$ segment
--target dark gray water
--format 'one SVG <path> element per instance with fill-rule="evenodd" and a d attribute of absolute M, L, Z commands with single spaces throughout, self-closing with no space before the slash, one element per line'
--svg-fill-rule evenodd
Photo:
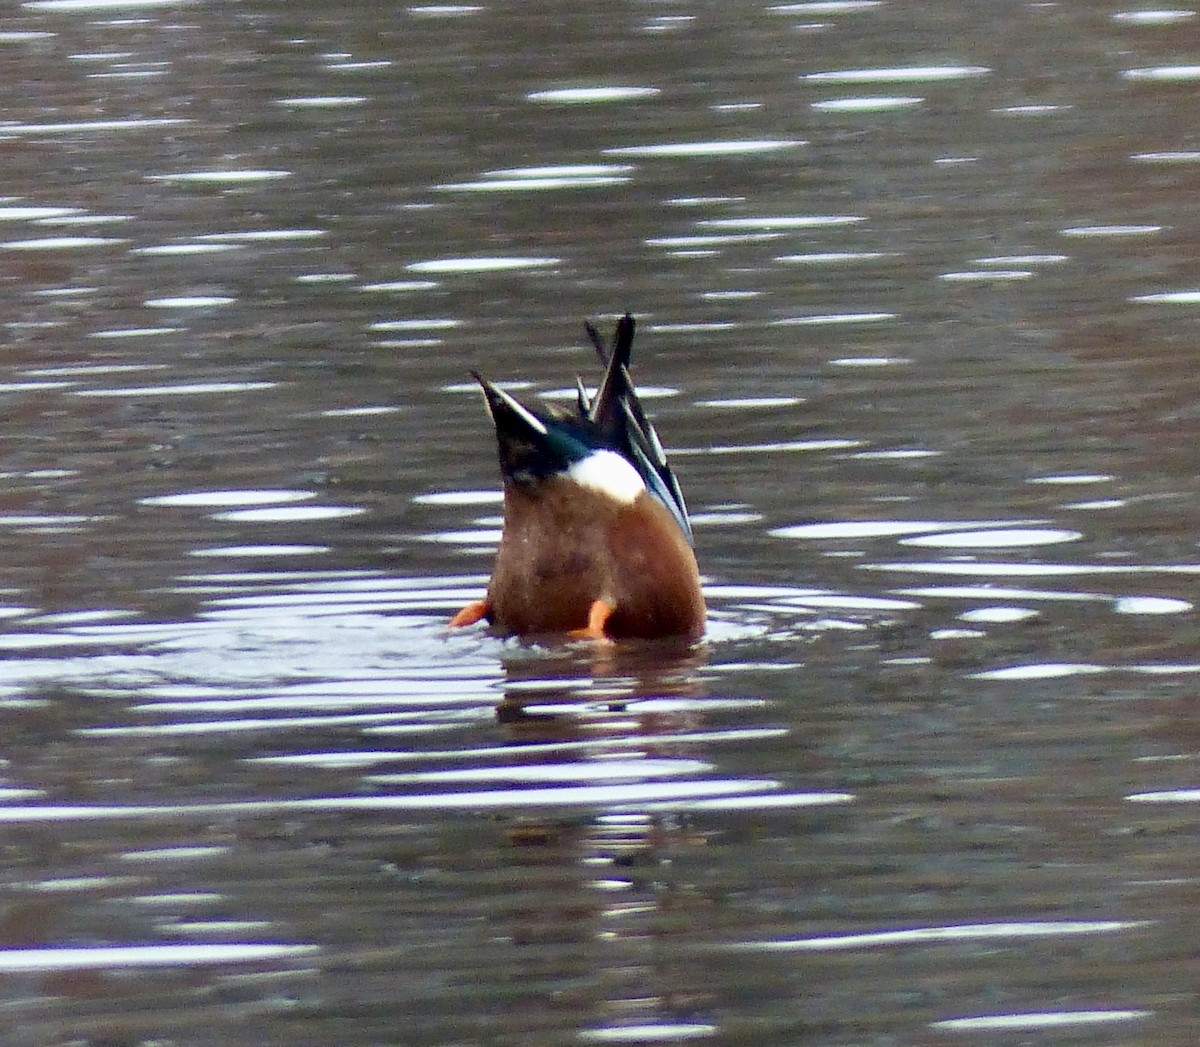
<path fill-rule="evenodd" d="M 1195 1044 L 1199 731 L 1196 716 L 1200 283 L 1200 16 L 1193 7 L 888 2 L 389 5 L 40 0 L 12 5 L 0 21 L 3 335 L 0 531 L 0 1040 L 13 1045 L 719 1044 L 888 1045 Z M 469 368 L 533 394 L 565 395 L 593 366 L 581 320 L 637 313 L 636 375 L 692 505 L 712 620 L 706 645 L 534 648 L 443 625 L 485 583 L 500 516 L 493 441 Z"/>

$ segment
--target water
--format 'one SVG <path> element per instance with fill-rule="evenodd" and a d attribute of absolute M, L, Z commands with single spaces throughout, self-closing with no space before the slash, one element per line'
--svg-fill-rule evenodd
<path fill-rule="evenodd" d="M 408 6 L 39 0 L 13 6 L 0 28 L 5 70 L 0 266 L 5 284 L 0 581 L 0 1024 L 5 1044 L 817 1044 L 1192 1044 L 1197 780 L 1192 698 L 1197 676 L 1197 287 L 1196 10 L 1054 4 L 877 3 Z M 526 395 L 570 396 L 576 372 L 595 380 L 581 320 L 638 314 L 635 372 L 692 506 L 712 619 L 705 646 L 530 647 L 443 625 L 484 587 L 500 515 L 494 448 L 470 368 Z"/>

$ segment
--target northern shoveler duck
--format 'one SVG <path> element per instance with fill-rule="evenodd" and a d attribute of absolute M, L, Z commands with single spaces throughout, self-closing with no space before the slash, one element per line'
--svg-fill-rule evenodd
<path fill-rule="evenodd" d="M 591 324 L 584 325 L 606 371 L 594 397 L 589 398 L 580 381 L 575 409 L 531 410 L 475 372 L 496 430 L 504 494 L 503 532 L 485 599 L 467 605 L 449 624 L 463 627 L 486 619 L 499 634 L 524 636 L 560 633 L 600 640 L 675 637 L 697 640 L 704 634 L 706 614 L 686 505 L 657 435 L 642 408 L 628 372 L 635 322 L 628 313 L 618 323 L 610 348 Z"/>

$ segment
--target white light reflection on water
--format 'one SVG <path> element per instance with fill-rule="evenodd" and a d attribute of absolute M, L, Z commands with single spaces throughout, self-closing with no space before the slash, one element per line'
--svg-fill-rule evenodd
<path fill-rule="evenodd" d="M 785 396 L 766 396 L 762 397 L 754 397 L 719 399 L 695 401 L 695 405 L 700 407 L 739 410 L 743 409 L 794 406 L 804 402 L 804 398 Z"/>
<path fill-rule="evenodd" d="M 1012 527 L 1005 529 L 986 529 L 966 531 L 945 532 L 901 539 L 899 544 L 923 547 L 965 548 L 997 548 L 1037 546 L 1077 541 L 1083 538 L 1082 532 L 1061 529 Z"/>
<path fill-rule="evenodd" d="M 1132 296 L 1128 300 L 1135 303 L 1182 304 L 1187 305 L 1200 304 L 1200 290 L 1180 290 L 1182 291 L 1156 292 Z"/>
<path fill-rule="evenodd" d="M 584 87 L 548 89 L 531 92 L 525 96 L 529 101 L 565 104 L 590 104 L 626 101 L 658 96 L 661 90 L 653 87 L 621 86 L 595 86 Z"/>
<path fill-rule="evenodd" d="M 1196 12 L 1192 10 L 1170 9 L 1151 9 L 1113 13 L 1111 17 L 1113 21 L 1122 24 L 1153 26 L 1168 25 L 1188 20 L 1196 16 Z"/>
<path fill-rule="evenodd" d="M 1181 599 L 1153 596 L 1119 596 L 1114 603 L 1114 610 L 1118 613 L 1136 615 L 1151 615 L 1184 613 L 1193 609 L 1193 603 Z"/>
<path fill-rule="evenodd" d="M 791 139 L 754 139 L 738 140 L 667 143 L 603 149 L 605 155 L 622 157 L 673 158 L 715 158 L 769 153 L 792 149 L 806 145 L 806 141 Z"/>
<path fill-rule="evenodd" d="M 292 172 L 285 170 L 253 169 L 241 170 L 209 170 L 150 175 L 145 176 L 148 181 L 172 182 L 221 185 L 232 184 L 247 184 L 279 180 L 291 177 Z"/>
<path fill-rule="evenodd" d="M 242 506 L 286 503 L 306 500 L 316 497 L 316 492 L 297 490 L 213 490 L 147 497 L 139 499 L 139 504 L 154 506 L 197 507 Z"/>
<path fill-rule="evenodd" d="M 978 599 L 997 600 L 1105 602 L 1115 598 L 1103 594 L 1068 591 L 1052 591 L 982 585 L 984 586 L 947 586 L 897 589 L 899 594 L 930 599 L 960 599 L 969 600 Z"/>
<path fill-rule="evenodd" d="M 435 273 L 482 273 L 543 268 L 561 264 L 563 259 L 556 257 L 485 256 L 481 257 L 446 258 L 414 262 L 407 265 L 407 269 L 414 272 Z"/>
<path fill-rule="evenodd" d="M 773 14 L 846 14 L 861 11 L 870 11 L 874 8 L 883 6 L 885 0 L 805 0 L 799 4 L 777 4 L 766 9 Z"/>
<path fill-rule="evenodd" d="M 810 540 L 833 540 L 886 537 L 914 534 L 922 535 L 937 532 L 955 532 L 970 528 L 980 529 L 1009 526 L 1022 527 L 1038 521 L 947 521 L 925 520 L 884 520 L 880 521 L 843 521 L 797 525 L 773 529 L 768 533 L 777 537 Z"/>
<path fill-rule="evenodd" d="M 673 397 L 679 395 L 681 390 L 675 387 L 651 385 L 638 385 L 637 390 L 640 399 L 644 400 Z M 578 390 L 574 387 L 568 388 L 564 387 L 559 389 L 547 389 L 538 393 L 539 398 L 545 400 L 563 400 L 575 402 Z M 669 333 L 675 329 L 676 325 L 661 325 L 662 326 L 649 325 L 646 329 L 660 332 L 665 331 Z M 686 328 L 693 333 L 713 329 L 703 325 L 677 325 Z M 589 397 L 594 397 L 597 391 L 595 386 L 585 386 L 585 391 Z M 716 325 L 720 330 L 735 325 Z"/>
<path fill-rule="evenodd" d="M 78 237 L 48 237 L 4 242 L 0 242 L 0 250 L 33 252 L 40 251 L 75 250 L 86 248 L 108 246 L 130 242 L 126 239 L 101 237 L 76 236 Z"/>
<path fill-rule="evenodd" d="M 1200 80 L 1200 65 L 1192 64 L 1183 64 L 1141 68 L 1134 68 L 1126 70 L 1121 74 L 1124 79 L 1138 81 L 1178 82 Z"/>
<path fill-rule="evenodd" d="M 757 951 L 838 951 L 943 942 L 983 941 L 999 939 L 1019 939 L 1104 934 L 1152 926 L 1154 921 L 1052 921 L 1018 921 L 911 928 L 907 929 L 741 943 L 731 947 L 736 950 Z"/>
<path fill-rule="evenodd" d="M 175 118 L 131 118 L 120 119 L 90 120 L 67 122 L 25 123 L 0 124 L 0 138 L 10 135 L 67 134 L 83 132 L 155 129 L 190 124 L 190 120 Z"/>
<path fill-rule="evenodd" d="M 249 733 L 265 733 L 277 735 L 282 731 L 310 730 L 323 731 L 341 728 L 369 730 L 386 724 L 396 735 L 416 735 L 449 730 L 463 726 L 465 719 L 474 722 L 480 718 L 474 715 L 455 718 L 443 713 L 433 714 L 364 713 L 364 714 L 285 716 L 272 715 L 255 718 L 224 718 L 212 721 L 184 722 L 124 727 L 81 728 L 77 733 L 85 737 L 162 739 L 206 735 L 234 736 Z M 420 723 L 403 722 L 420 718 Z"/>
<path fill-rule="evenodd" d="M 1155 1012 L 1148 1010 L 1082 1010 L 1054 1012 L 1018 1013 L 948 1019 L 930 1023 L 931 1028 L 970 1031 L 1012 1031 L 1060 1028 L 1077 1026 L 1098 1025 L 1135 1021 L 1151 1017 Z"/>
<path fill-rule="evenodd" d="M 227 557 L 253 557 L 296 556 L 314 555 L 331 552 L 330 546 L 289 544 L 285 545 L 268 545 L 264 544 L 217 547 L 205 549 L 196 549 L 189 551 L 189 556 L 218 558 Z"/>
<path fill-rule="evenodd" d="M 1200 664 L 1175 664 L 1169 663 L 1153 664 L 1109 665 L 1083 662 L 1048 662 L 1016 665 L 969 674 L 967 678 L 972 679 L 996 681 L 1017 681 L 1055 679 L 1078 676 L 1118 673 L 1152 676 L 1188 676 L 1200 673 Z"/>
<path fill-rule="evenodd" d="M 79 397 L 95 398 L 148 397 L 206 395 L 260 391 L 276 387 L 279 383 L 268 381 L 256 381 L 254 382 L 215 382 L 160 386 L 145 386 L 122 388 L 73 390 L 71 395 Z"/>
<path fill-rule="evenodd" d="M 817 314 L 774 320 L 770 322 L 772 326 L 829 326 L 871 323 L 880 323 L 898 318 L 896 313 L 864 311 L 854 312 Z"/>
<path fill-rule="evenodd" d="M 701 220 L 696 223 L 697 227 L 704 228 L 738 230 L 784 230 L 835 227 L 857 224 L 865 221 L 865 217 L 853 215 L 779 215 Z"/>
<path fill-rule="evenodd" d="M 11 974 L 74 970 L 119 969 L 150 967 L 185 967 L 260 962 L 266 960 L 316 956 L 321 951 L 317 945 L 270 943 L 186 943 L 188 944 L 44 948 L 0 950 L 0 973 Z"/>
<path fill-rule="evenodd" d="M 63 217 L 82 213 L 80 208 L 70 207 L 11 205 L 0 206 L 0 221 L 10 221 L 31 220 Z"/>
<path fill-rule="evenodd" d="M 490 528 L 465 529 L 440 531 L 417 536 L 423 541 L 445 544 L 461 544 L 493 547 L 498 545 L 503 534 L 499 527 Z"/>
<path fill-rule="evenodd" d="M 359 106 L 371 100 L 366 96 L 350 95 L 344 95 L 332 96 L 308 96 L 277 99 L 274 104 L 287 108 L 305 109 L 324 108 L 341 108 Z"/>
<path fill-rule="evenodd" d="M 181 332 L 185 328 L 162 326 L 152 327 L 123 328 L 91 332 L 87 337 L 97 339 L 116 339 L 154 337 Z M 168 365 L 162 364 L 155 365 L 145 364 L 136 365 L 112 365 L 106 370 L 131 370 L 166 369 Z M 95 373 L 105 373 L 98 369 Z"/>
<path fill-rule="evenodd" d="M 1031 608 L 1004 606 L 990 606 L 963 612 L 957 616 L 960 620 L 971 623 L 998 624 L 1025 621 L 1038 616 L 1039 612 Z"/>
<path fill-rule="evenodd" d="M 486 7 L 479 5 L 445 4 L 435 4 L 433 5 L 421 5 L 411 6 L 406 9 L 407 13 L 415 17 L 434 18 L 454 18 L 470 16 L 485 11 Z"/>
<path fill-rule="evenodd" d="M 145 300 L 142 304 L 148 308 L 169 309 L 181 309 L 204 308 L 227 305 L 236 301 L 236 297 L 221 295 L 183 295 L 149 299 Z"/>
<path fill-rule="evenodd" d="M 279 756 L 249 758 L 244 762 L 279 765 L 297 765 L 336 769 L 369 767 L 384 763 L 453 761 L 457 760 L 510 759 L 519 753 L 510 745 L 443 750 L 394 750 L 302 753 Z M 642 734 L 608 736 L 590 739 L 523 743 L 518 751 L 521 756 L 582 752 L 606 753 L 628 749 L 643 749 L 649 740 Z M 791 734 L 787 728 L 730 728 L 725 730 L 672 732 L 668 735 L 655 735 L 654 741 L 660 745 L 665 739 L 676 746 L 777 739 Z M 410 732 L 411 727 L 384 725 L 369 728 L 364 732 L 376 736 L 401 735 Z"/>
<path fill-rule="evenodd" d="M 631 166 L 618 164 L 579 164 L 575 165 L 550 165 L 538 167 L 503 169 L 485 172 L 481 178 L 463 182 L 445 183 L 432 187 L 440 191 L 493 192 L 522 192 L 580 188 L 589 188 L 624 184 L 630 180 Z"/>
<path fill-rule="evenodd" d="M 1065 237 L 1082 238 L 1119 238 L 1152 235 L 1162 232 L 1165 227 L 1161 225 L 1139 224 L 1113 224 L 1111 225 L 1095 225 L 1070 227 L 1060 230 L 1060 235 Z"/>
<path fill-rule="evenodd" d="M 520 764 L 497 767 L 472 767 L 415 772 L 366 775 L 366 781 L 390 785 L 414 785 L 503 782 L 523 785 L 559 783 L 596 783 L 610 781 L 644 781 L 697 775 L 714 771 L 714 765 L 702 760 L 661 758 L 619 759 L 603 757 L 572 763 L 550 764 Z"/>
<path fill-rule="evenodd" d="M 1193 788 L 1158 791 L 1130 794 L 1123 797 L 1126 802 L 1147 804 L 1200 803 L 1200 789 Z"/>
<path fill-rule="evenodd" d="M 417 504 L 444 505 L 456 506 L 486 504 L 500 504 L 503 500 L 503 492 L 499 490 L 488 490 L 486 491 L 451 491 L 439 492 L 413 496 L 412 501 Z"/>
<path fill-rule="evenodd" d="M 687 234 L 683 235 L 650 237 L 643 240 L 647 245 L 680 249 L 702 248 L 781 239 L 784 234 L 779 232 L 756 232 L 750 233 L 702 234 Z"/>
<path fill-rule="evenodd" d="M 670 453 L 673 457 L 677 457 L 778 452 L 836 450 L 863 446 L 863 441 L 849 439 L 829 438 L 772 443 L 732 445 L 717 445 L 695 448 L 673 448 Z"/>
<path fill-rule="evenodd" d="M 922 104 L 925 100 L 922 96 L 861 96 L 827 100 L 811 103 L 811 108 L 818 111 L 851 113 L 860 112 L 873 113 L 901 109 L 908 109 Z"/>
<path fill-rule="evenodd" d="M 238 250 L 240 245 L 232 244 L 206 243 L 179 243 L 181 244 L 162 245 L 131 249 L 130 254 L 142 256 L 184 256 L 219 253 Z"/>
<path fill-rule="evenodd" d="M 719 1026 L 706 1023 L 676 1023 L 656 1022 L 584 1029 L 579 1032 L 578 1038 L 584 1042 L 605 1044 L 644 1043 L 666 1043 L 683 1042 L 711 1037 L 718 1033 Z"/>
<path fill-rule="evenodd" d="M 233 231 L 205 234 L 195 237 L 201 241 L 228 242 L 287 242 L 299 240 L 319 239 L 327 235 L 327 230 L 315 228 L 297 228 L 295 229 L 270 229 Z"/>
<path fill-rule="evenodd" d="M 877 368 L 908 365 L 914 362 L 911 358 L 894 356 L 862 356 L 860 357 L 845 357 L 835 358 L 828 361 L 830 366 L 853 368 Z"/>
<path fill-rule="evenodd" d="M 644 810 L 647 804 L 669 804 L 683 810 L 700 800 L 773 792 L 781 787 L 774 779 L 710 779 L 691 782 L 616 784 L 462 791 L 432 794 L 327 797 L 296 799 L 254 800 L 170 805 L 128 804 L 0 806 L 0 825 L 77 821 L 190 821 L 201 819 L 308 813 L 554 809 L 597 810 L 610 808 Z M 830 794 L 839 803 L 845 803 L 847 794 Z"/>
<path fill-rule="evenodd" d="M 1200 575 L 1200 564 L 1173 564 L 1153 565 L 1131 564 L 1058 564 L 1054 563 L 947 561 L 943 562 L 907 562 L 864 564 L 861 569 L 873 571 L 897 571 L 924 574 L 941 574 L 967 576 L 1053 577 L 1060 576 L 1164 574 Z"/>
<path fill-rule="evenodd" d="M 835 252 L 816 252 L 792 254 L 776 256 L 774 260 L 791 264 L 834 265 L 853 262 L 878 260 L 888 258 L 900 257 L 898 253 L 890 252 L 866 251 L 839 251 Z"/>
<path fill-rule="evenodd" d="M 990 73 L 992 69 L 982 66 L 965 66 L 947 65 L 943 66 L 909 66 L 867 69 L 853 69 L 802 74 L 801 80 L 816 83 L 854 84 L 869 83 L 910 83 L 958 80 L 982 76 Z"/>
<path fill-rule="evenodd" d="M 1091 473 L 1093 474 L 1057 474 L 1030 478 L 1026 482 L 1030 484 L 1039 485 L 1088 485 L 1113 481 L 1114 477 L 1110 474 Z"/>

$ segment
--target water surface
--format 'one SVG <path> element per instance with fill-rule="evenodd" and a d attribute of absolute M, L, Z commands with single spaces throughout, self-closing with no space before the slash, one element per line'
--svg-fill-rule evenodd
<path fill-rule="evenodd" d="M 290 5 L 35 0 L 12 7 L 0 34 L 7 75 L 0 261 L 6 284 L 0 575 L 1 1022 L 5 1043 L 344 1044 L 414 1043 L 1191 1044 L 1194 1038 L 1197 627 L 1197 163 L 1186 115 L 1200 105 L 1195 10 L 852 2 L 745 5 Z M 712 619 L 705 645 L 528 646 L 444 624 L 484 587 L 501 520 L 494 450 L 470 368 L 529 398 L 596 380 L 581 324 L 630 309 L 640 319 L 635 371 L 691 504 Z"/>

